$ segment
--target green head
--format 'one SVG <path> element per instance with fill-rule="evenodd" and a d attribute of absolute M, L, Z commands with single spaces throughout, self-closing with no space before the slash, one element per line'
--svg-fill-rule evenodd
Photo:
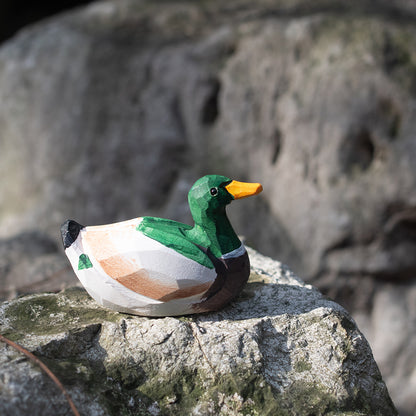
<path fill-rule="evenodd" d="M 196 224 L 203 226 L 206 221 L 215 221 L 215 218 L 224 214 L 226 206 L 233 200 L 257 194 L 262 191 L 261 185 L 256 183 L 246 183 L 234 181 L 227 177 L 218 175 L 206 175 L 195 182 L 188 194 L 188 200 L 193 218 Z"/>

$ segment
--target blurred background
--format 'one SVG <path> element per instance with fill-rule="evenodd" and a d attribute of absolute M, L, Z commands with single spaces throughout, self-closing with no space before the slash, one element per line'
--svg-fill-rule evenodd
<path fill-rule="evenodd" d="M 109 223 L 144 215 L 160 216 L 191 223 L 186 194 L 194 181 L 206 173 L 217 173 L 242 181 L 262 182 L 265 192 L 228 209 L 236 231 L 245 237 L 246 244 L 288 265 L 301 277 L 344 306 L 353 316 L 369 341 L 392 397 L 402 416 L 416 415 L 416 3 L 412 1 L 305 0 L 168 1 L 145 1 L 135 0 L 35 2 L 1 0 L 0 13 L 0 300 L 30 292 L 55 290 L 78 283 L 64 255 L 59 238 L 59 225 L 69 217 L 87 225 Z"/>

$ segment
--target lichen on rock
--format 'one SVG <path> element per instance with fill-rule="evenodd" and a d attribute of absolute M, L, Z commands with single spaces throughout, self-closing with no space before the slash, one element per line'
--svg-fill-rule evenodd
<path fill-rule="evenodd" d="M 69 289 L 57 294 L 41 294 L 25 296 L 0 305 L 0 332 L 31 351 L 49 366 L 68 390 L 81 414 L 96 415 L 256 415 L 392 415 L 396 413 L 367 342 L 347 312 L 337 304 L 324 298 L 317 290 L 305 284 L 279 263 L 250 250 L 252 269 L 251 277 L 243 293 L 235 302 L 219 312 L 183 317 L 148 318 L 117 313 L 100 307 L 80 288 Z M 68 405 L 56 386 L 34 365 L 24 359 L 6 345 L 0 345 L 0 413 L 6 415 L 41 414 L 45 416 L 67 414 Z"/>

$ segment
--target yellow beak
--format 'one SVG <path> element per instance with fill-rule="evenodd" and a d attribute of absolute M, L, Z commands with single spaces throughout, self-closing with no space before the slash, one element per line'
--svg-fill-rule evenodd
<path fill-rule="evenodd" d="M 261 184 L 257 183 L 251 183 L 239 182 L 234 180 L 224 188 L 232 195 L 234 199 L 238 199 L 259 194 L 263 189 Z"/>

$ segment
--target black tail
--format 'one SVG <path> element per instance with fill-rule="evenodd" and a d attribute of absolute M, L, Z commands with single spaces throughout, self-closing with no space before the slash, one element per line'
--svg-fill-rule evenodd
<path fill-rule="evenodd" d="M 77 238 L 81 229 L 85 227 L 84 226 L 72 220 L 67 220 L 66 222 L 62 224 L 61 228 L 62 242 L 63 240 L 64 249 L 70 247 Z"/>

